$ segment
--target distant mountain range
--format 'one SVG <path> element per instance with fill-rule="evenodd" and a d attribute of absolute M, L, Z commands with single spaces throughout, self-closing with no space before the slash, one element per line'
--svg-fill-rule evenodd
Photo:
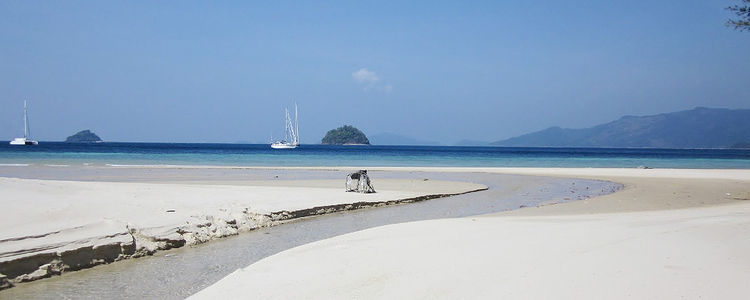
<path fill-rule="evenodd" d="M 723 109 L 699 107 L 691 110 L 647 116 L 626 116 L 614 121 L 589 128 L 577 129 L 570 129 L 554 127 L 508 139 L 490 143 L 495 146 L 542 147 L 640 147 L 663 148 L 721 148 L 738 147 L 750 142 L 750 109 Z"/>
<path fill-rule="evenodd" d="M 454 146 L 491 146 L 490 143 L 490 142 L 485 141 L 481 141 L 464 139 L 454 143 Z"/>
<path fill-rule="evenodd" d="M 439 145 L 439 142 L 421 140 L 410 137 L 405 136 L 392 133 L 381 133 L 369 136 L 370 142 L 374 145 Z"/>

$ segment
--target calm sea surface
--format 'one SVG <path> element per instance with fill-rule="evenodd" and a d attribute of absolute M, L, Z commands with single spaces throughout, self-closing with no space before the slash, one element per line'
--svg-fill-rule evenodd
<path fill-rule="evenodd" d="M 17 164 L 45 165 L 192 165 L 243 166 L 443 166 L 466 167 L 632 167 L 645 166 L 657 168 L 750 168 L 750 149 L 653 149 L 589 148 L 493 147 L 423 146 L 349 146 L 303 145 L 296 149 L 276 150 L 265 144 L 134 143 L 114 143 L 80 144 L 57 142 L 42 142 L 37 146 L 12 146 L 3 141 L 0 145 L 0 165 Z"/>

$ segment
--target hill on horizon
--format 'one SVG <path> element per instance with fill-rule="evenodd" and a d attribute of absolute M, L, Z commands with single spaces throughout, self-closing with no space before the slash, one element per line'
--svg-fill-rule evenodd
<path fill-rule="evenodd" d="M 72 143 L 87 143 L 102 142 L 101 138 L 97 135 L 89 130 L 82 130 L 73 135 L 66 138 L 65 142 Z"/>
<path fill-rule="evenodd" d="M 750 109 L 730 109 L 697 107 L 696 109 L 646 116 L 624 116 L 617 120 L 589 128 L 575 129 L 552 127 L 539 131 L 491 143 L 495 146 L 531 147 L 635 147 L 658 148 L 729 148 L 740 143 L 750 142 Z"/>
<path fill-rule="evenodd" d="M 411 146 L 416 145 L 423 145 L 427 146 L 440 145 L 440 143 L 433 141 L 420 140 L 415 138 L 387 132 L 372 135 L 368 137 L 372 145 L 407 145 Z"/>
<path fill-rule="evenodd" d="M 335 129 L 329 130 L 323 138 L 320 144 L 331 145 L 354 145 L 358 144 L 363 145 L 369 145 L 370 142 L 364 133 L 355 127 L 350 125 L 345 125 Z"/>
<path fill-rule="evenodd" d="M 492 146 L 490 142 L 484 141 L 471 140 L 467 139 L 464 139 L 454 143 L 454 146 Z"/>

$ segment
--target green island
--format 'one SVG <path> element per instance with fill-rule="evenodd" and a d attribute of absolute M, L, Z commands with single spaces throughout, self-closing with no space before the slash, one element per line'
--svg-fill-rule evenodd
<path fill-rule="evenodd" d="M 76 143 L 93 143 L 102 142 L 101 138 L 94 133 L 89 130 L 84 130 L 66 138 L 65 142 Z"/>
<path fill-rule="evenodd" d="M 350 125 L 344 125 L 344 126 L 334 129 L 328 131 L 325 136 L 322 140 L 322 144 L 333 145 L 369 145 L 370 143 L 368 139 L 364 133 L 358 129 Z"/>

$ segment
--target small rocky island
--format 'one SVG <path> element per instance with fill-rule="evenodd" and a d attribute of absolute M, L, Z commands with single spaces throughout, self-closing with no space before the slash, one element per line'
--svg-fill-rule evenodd
<path fill-rule="evenodd" d="M 95 143 L 102 142 L 101 138 L 94 133 L 89 130 L 83 130 L 73 135 L 68 137 L 65 141 L 65 142 L 76 143 Z"/>
<path fill-rule="evenodd" d="M 325 136 L 322 140 L 322 144 L 333 145 L 369 145 L 370 143 L 368 139 L 364 133 L 358 129 L 350 125 L 344 125 L 344 126 L 334 129 L 328 131 Z"/>

